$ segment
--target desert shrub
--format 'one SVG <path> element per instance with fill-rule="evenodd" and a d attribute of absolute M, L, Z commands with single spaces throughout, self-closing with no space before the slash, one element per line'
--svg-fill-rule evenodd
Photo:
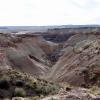
<path fill-rule="evenodd" d="M 91 93 L 100 95 L 100 87 L 96 86 L 92 86 L 90 89 L 90 91 Z"/>
<path fill-rule="evenodd" d="M 88 88 L 87 84 L 83 83 L 84 84 L 79 85 L 84 88 Z"/>
<path fill-rule="evenodd" d="M 53 85 L 49 84 L 45 85 L 47 84 L 44 85 L 40 88 L 41 94 L 46 95 L 52 94 L 56 94 L 58 91 L 58 86 L 51 84 Z"/>
<path fill-rule="evenodd" d="M 39 100 L 41 99 L 37 96 L 33 96 L 35 97 L 31 97 L 31 100 Z"/>
<path fill-rule="evenodd" d="M 0 80 L 0 89 L 9 89 L 10 85 L 8 80 L 3 78 L 1 79 Z"/>
<path fill-rule="evenodd" d="M 25 97 L 26 95 L 26 93 L 24 89 L 22 88 L 15 88 L 14 95 L 14 96 L 21 97 Z"/>
<path fill-rule="evenodd" d="M 51 94 L 55 94 L 59 91 L 58 90 L 59 87 L 52 82 L 49 82 L 45 80 L 39 78 L 35 78 L 31 76 L 31 77 L 28 75 L 24 73 L 18 72 L 20 71 L 12 70 L 5 70 L 7 71 L 2 71 L 0 74 L 0 88 L 6 89 L 8 88 L 7 93 L 8 93 L 7 97 L 11 96 L 16 97 L 32 96 L 36 95 L 40 97 L 41 95 L 43 96 Z M 1 92 L 0 95 L 2 96 Z M 5 91 L 7 90 L 2 90 L 4 91 Z M 4 94 L 3 95 L 5 98 Z M 3 89 L 0 89 L 1 90 Z"/>
<path fill-rule="evenodd" d="M 33 88 L 37 88 L 37 83 L 35 82 L 33 82 L 33 86 L 32 84 Z"/>
<path fill-rule="evenodd" d="M 50 100 L 57 100 L 55 98 L 51 97 Z"/>
<path fill-rule="evenodd" d="M 2 100 L 11 100 L 9 98 L 5 98 Z"/>
<path fill-rule="evenodd" d="M 88 44 L 83 47 L 84 50 L 89 48 L 90 46 L 90 44 Z"/>
<path fill-rule="evenodd" d="M 23 80 L 16 80 L 16 86 L 21 87 L 23 87 L 25 83 L 24 82 Z"/>
<path fill-rule="evenodd" d="M 58 93 L 59 89 L 59 86 L 55 85 L 52 85 L 50 89 L 50 93 L 53 94 L 54 94 Z"/>
<path fill-rule="evenodd" d="M 86 69 L 82 70 L 83 75 L 84 74 L 87 74 L 89 72 L 87 71 L 89 70 Z"/>
<path fill-rule="evenodd" d="M 98 78 L 99 77 L 95 74 L 92 74 L 90 77 L 90 81 L 96 82 Z"/>
<path fill-rule="evenodd" d="M 12 100 L 23 100 L 23 98 L 21 97 L 13 97 Z M 9 100 L 10 100 L 10 99 L 9 98 Z"/>
<path fill-rule="evenodd" d="M 43 95 L 56 94 L 57 93 L 59 89 L 58 86 L 54 85 L 55 84 L 42 83 L 38 83 L 34 82 L 32 86 L 32 88 L 36 93 L 38 95 Z"/>

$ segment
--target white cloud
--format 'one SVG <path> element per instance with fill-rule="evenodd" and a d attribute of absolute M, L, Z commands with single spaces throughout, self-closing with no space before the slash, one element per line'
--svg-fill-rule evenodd
<path fill-rule="evenodd" d="M 100 13 L 99 15 L 100 7 L 100 0 L 0 0 L 0 25 L 51 25 L 58 24 L 56 25 L 63 24 L 99 24 L 100 22 Z"/>

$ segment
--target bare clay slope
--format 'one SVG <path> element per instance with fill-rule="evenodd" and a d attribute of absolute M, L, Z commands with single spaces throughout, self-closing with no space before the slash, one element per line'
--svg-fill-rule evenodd
<path fill-rule="evenodd" d="M 87 34 L 83 34 L 79 33 L 81 34 L 77 34 L 71 37 L 66 41 L 64 46 L 60 53 L 61 56 L 54 66 L 52 68 L 48 77 L 54 81 L 64 82 L 68 82 L 73 85 L 78 85 L 82 86 L 83 85 L 95 84 L 99 84 L 98 82 L 100 75 L 100 38 L 99 40 L 100 35 L 99 34 L 97 35 Z"/>
<path fill-rule="evenodd" d="M 20 69 L 25 72 L 35 75 L 40 76 L 38 75 L 43 75 L 48 71 L 49 67 L 49 60 L 47 58 L 47 54 L 48 52 L 52 52 L 53 48 L 54 50 L 53 46 L 56 46 L 52 44 L 52 46 L 50 47 L 51 44 L 48 43 L 40 37 L 35 37 L 31 38 L 27 38 L 23 39 L 22 43 L 15 44 L 17 45 L 17 48 L 8 48 L 7 51 L 7 56 L 9 59 L 9 60 L 11 63 L 12 64 L 16 67 Z"/>
<path fill-rule="evenodd" d="M 43 75 L 49 70 L 49 65 L 50 61 L 46 58 L 48 58 L 47 55 L 47 54 L 53 52 L 53 51 L 57 45 L 54 43 L 48 42 L 44 40 L 41 36 L 31 35 L 33 36 L 28 35 L 30 36 L 23 36 L 25 37 L 19 36 L 15 36 L 14 34 L 14 36 L 10 34 L 8 35 L 9 34 L 5 35 L 7 34 L 1 34 L 0 41 L 0 46 L 1 46 L 0 48 L 6 53 L 4 53 L 6 60 L 6 62 L 5 63 L 13 68 L 18 69 L 24 72 L 26 72 L 30 74 L 38 76 Z"/>

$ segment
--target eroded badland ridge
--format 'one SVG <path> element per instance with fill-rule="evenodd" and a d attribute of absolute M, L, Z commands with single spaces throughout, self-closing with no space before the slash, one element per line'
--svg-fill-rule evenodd
<path fill-rule="evenodd" d="M 26 96 L 36 96 L 41 94 L 47 96 L 45 95 L 50 95 L 50 92 L 51 91 L 52 92 L 52 88 L 55 89 L 54 87 L 56 86 L 57 90 L 54 92 L 57 93 L 59 86 L 55 85 L 54 83 L 56 82 L 62 84 L 70 84 L 71 86 L 89 88 L 92 86 L 98 87 L 99 89 L 100 83 L 100 28 L 98 27 L 83 27 L 79 28 L 58 28 L 50 29 L 44 32 L 30 32 L 28 31 L 24 34 L 25 31 L 21 32 L 22 34 L 14 33 L 10 33 L 4 32 L 0 33 L 0 69 L 1 73 L 0 88 L 0 98 L 9 97 L 15 96 L 14 91 L 18 91 L 18 89 L 22 88 L 22 92 L 24 87 Z M 98 94 L 98 96 L 93 94 L 92 93 L 88 94 L 87 90 L 83 90 L 83 88 L 73 88 L 67 87 L 66 90 L 62 90 L 62 95 L 64 92 L 63 98 L 61 99 L 61 93 L 57 94 L 54 98 L 57 100 L 99 100 L 100 98 Z M 27 75 L 30 75 L 27 77 L 34 77 L 35 82 L 30 82 L 26 84 L 25 80 L 26 81 L 32 81 L 32 79 L 26 79 Z M 7 85 L 8 90 L 5 90 L 5 88 L 1 88 L 3 84 L 2 81 Z M 82 97 L 84 91 L 86 91 L 86 96 Z M 49 98 L 43 99 L 46 100 L 52 100 L 51 97 L 47 97 Z M 74 94 L 70 99 L 67 97 L 72 95 L 73 92 Z M 34 85 L 40 86 L 38 91 L 36 86 Z M 32 88 L 31 89 L 27 89 L 26 90 L 27 86 Z M 88 98 L 87 93 L 90 97 L 90 99 Z M 47 92 L 46 89 L 51 90 Z M 76 94 L 78 93 L 76 91 L 80 92 L 80 94 Z M 27 100 L 32 100 L 30 99 L 24 99 Z M 49 85 L 51 87 L 46 87 Z M 68 90 L 70 92 L 67 92 L 67 88 Z M 6 93 L 8 95 L 3 95 Z M 46 85 L 44 88 L 44 84 Z M 100 90 L 98 90 L 99 92 L 100 94 Z M 18 80 L 17 82 L 15 81 Z M 18 88 L 17 90 L 15 89 Z"/>

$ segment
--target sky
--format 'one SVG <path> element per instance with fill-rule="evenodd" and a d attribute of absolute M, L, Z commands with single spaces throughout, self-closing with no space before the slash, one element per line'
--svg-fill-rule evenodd
<path fill-rule="evenodd" d="M 0 26 L 37 26 L 54 25 L 67 25 L 71 24 L 75 25 L 90 24 L 100 24 L 100 0 L 0 0 Z"/>

